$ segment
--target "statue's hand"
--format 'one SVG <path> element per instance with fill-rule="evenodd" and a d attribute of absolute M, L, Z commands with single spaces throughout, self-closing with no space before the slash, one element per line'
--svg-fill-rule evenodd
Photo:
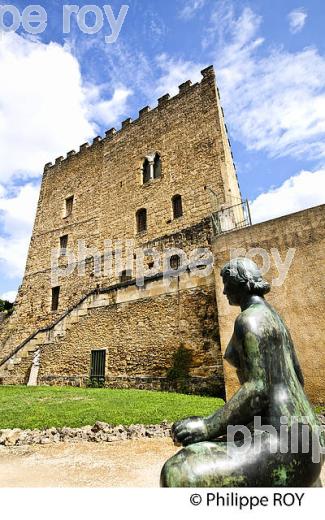
<path fill-rule="evenodd" d="M 183 420 L 178 421 L 172 425 L 172 437 L 176 445 L 181 445 L 186 446 L 190 444 L 200 442 L 208 439 L 208 432 L 206 422 L 203 417 L 198 417 L 194 416 Z"/>

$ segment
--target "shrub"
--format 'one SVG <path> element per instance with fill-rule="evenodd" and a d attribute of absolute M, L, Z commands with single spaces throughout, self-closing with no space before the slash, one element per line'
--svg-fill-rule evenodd
<path fill-rule="evenodd" d="M 104 388 L 105 386 L 105 378 L 101 377 L 90 377 L 86 382 L 86 387 L 91 388 Z"/>
<path fill-rule="evenodd" d="M 190 369 L 192 361 L 192 352 L 188 349 L 181 345 L 180 346 L 173 356 L 173 365 L 168 371 L 166 376 L 171 385 L 175 391 L 183 393 L 189 393 L 189 385 Z"/>

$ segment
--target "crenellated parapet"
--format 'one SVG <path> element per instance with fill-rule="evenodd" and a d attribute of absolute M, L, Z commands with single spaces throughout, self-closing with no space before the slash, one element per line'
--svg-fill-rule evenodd
<path fill-rule="evenodd" d="M 130 117 L 125 116 L 117 128 L 111 128 L 78 146 L 45 165 L 37 210 L 24 278 L 14 313 L 0 331 L 0 381 L 15 384 L 34 380 L 37 357 L 41 351 L 40 383 L 46 384 L 54 378 L 57 383 L 85 374 L 86 380 L 91 373 L 93 354 L 108 352 L 105 371 L 123 378 L 127 367 L 128 377 L 137 377 L 145 372 L 150 379 L 160 371 L 163 378 L 171 366 L 173 355 L 181 345 L 186 345 L 200 361 L 200 370 L 193 356 L 193 374 L 201 380 L 208 372 L 222 380 L 222 364 L 219 344 L 217 311 L 215 307 L 215 279 L 212 272 L 205 277 L 194 268 L 193 280 L 190 267 L 202 258 L 209 258 L 212 242 L 211 213 L 230 200 L 241 198 L 232 164 L 226 129 L 216 86 L 213 66 L 202 70 L 200 82 L 183 81 L 172 95 L 163 88 L 151 107 L 144 104 Z M 213 202 L 205 186 L 215 193 L 217 203 Z M 175 277 L 166 262 L 170 261 L 170 268 L 181 267 Z M 135 282 L 141 276 L 144 285 Z M 167 268 L 167 285 L 164 274 Z"/>
<path fill-rule="evenodd" d="M 106 131 L 104 137 L 98 136 L 93 139 L 91 144 L 87 142 L 79 146 L 79 151 L 72 150 L 67 153 L 66 157 L 61 156 L 55 159 L 55 163 L 48 162 L 44 167 L 44 173 L 66 161 L 70 160 L 82 153 L 87 152 L 95 146 L 101 145 L 103 142 L 112 140 L 118 136 L 120 137 L 123 132 L 128 131 L 130 127 L 142 120 L 150 114 L 157 110 L 165 109 L 172 102 L 179 97 L 185 95 L 200 85 L 200 83 L 193 83 L 189 80 L 179 85 L 179 92 L 174 97 L 167 93 L 160 97 L 157 101 L 158 103 L 156 107 L 152 108 L 146 106 L 139 110 L 138 118 L 133 120 L 129 117 L 122 122 L 119 130 L 112 128 Z M 209 66 L 201 71 L 202 78 L 201 83 L 215 80 L 215 75 L 213 66 Z"/>

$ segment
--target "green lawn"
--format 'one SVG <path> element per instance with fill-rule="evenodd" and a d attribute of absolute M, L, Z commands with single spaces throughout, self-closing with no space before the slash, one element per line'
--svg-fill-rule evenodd
<path fill-rule="evenodd" d="M 98 420 L 116 425 L 121 424 L 127 425 L 139 423 L 146 424 L 157 424 L 166 419 L 171 422 L 192 415 L 208 415 L 224 404 L 222 399 L 172 393 L 137 390 L 124 390 L 59 387 L 0 386 L 0 428 L 42 429 L 49 427 L 77 427 L 94 424 Z"/>

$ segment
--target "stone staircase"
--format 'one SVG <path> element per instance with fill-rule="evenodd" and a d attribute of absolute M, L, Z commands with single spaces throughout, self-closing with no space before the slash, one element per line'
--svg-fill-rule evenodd
<path fill-rule="evenodd" d="M 162 276 L 158 274 L 146 279 L 147 283 L 143 291 L 136 286 L 136 280 L 121 282 L 106 288 L 93 290 L 82 298 L 78 303 L 69 309 L 54 323 L 37 331 L 21 343 L 8 355 L 0 360 L 0 379 L 5 384 L 13 384 L 15 372 L 19 372 L 20 365 L 24 363 L 25 372 L 30 371 L 29 385 L 37 385 L 37 379 L 35 375 L 41 362 L 42 352 L 49 345 L 61 341 L 69 330 L 88 316 L 89 312 L 94 309 L 145 298 L 156 297 L 162 294 L 177 292 L 180 290 L 214 283 L 214 273 L 207 277 L 192 277 L 190 273 L 184 272 L 178 279 L 174 278 L 172 282 L 166 287 Z"/>
<path fill-rule="evenodd" d="M 76 324 L 87 315 L 90 310 L 111 305 L 114 301 L 114 295 L 111 291 L 98 293 L 93 291 L 85 297 L 75 306 L 66 312 L 53 324 L 45 328 L 40 329 L 17 347 L 6 357 L 0 361 L 0 378 L 6 378 L 21 364 L 23 360 L 30 359 L 30 365 L 33 366 L 33 360 L 36 353 L 41 355 L 42 349 L 46 348 L 47 345 L 52 344 L 62 339 L 72 326 Z M 32 369 L 29 384 L 35 385 L 35 376 Z"/>

